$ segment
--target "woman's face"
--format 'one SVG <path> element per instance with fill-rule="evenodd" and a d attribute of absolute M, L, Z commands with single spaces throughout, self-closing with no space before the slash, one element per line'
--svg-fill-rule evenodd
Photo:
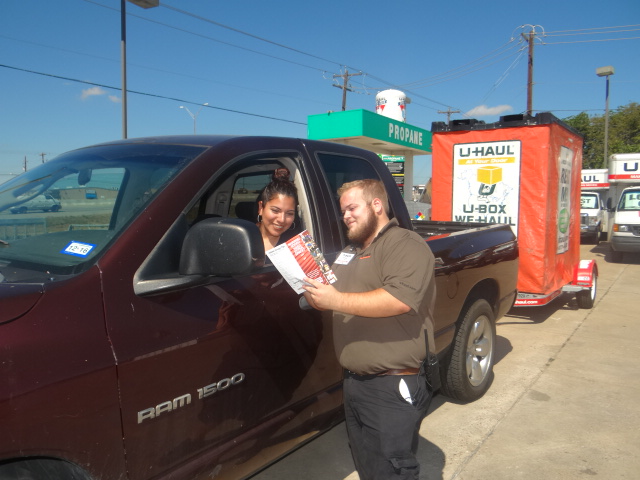
<path fill-rule="evenodd" d="M 261 231 L 273 237 L 278 237 L 290 228 L 294 220 L 296 207 L 294 198 L 279 194 L 264 204 L 259 201 L 259 215 L 262 215 Z"/>

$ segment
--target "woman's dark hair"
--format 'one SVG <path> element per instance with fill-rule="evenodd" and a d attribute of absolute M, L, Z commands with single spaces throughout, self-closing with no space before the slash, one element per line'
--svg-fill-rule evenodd
<path fill-rule="evenodd" d="M 265 187 L 257 199 L 263 202 L 264 205 L 276 196 L 281 195 L 294 198 L 296 206 L 298 204 L 297 187 L 289 180 L 290 174 L 287 168 L 282 167 L 275 170 L 273 174 L 271 182 Z"/>

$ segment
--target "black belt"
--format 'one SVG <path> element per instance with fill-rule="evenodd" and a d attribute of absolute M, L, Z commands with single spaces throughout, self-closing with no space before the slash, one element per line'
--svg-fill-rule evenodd
<path fill-rule="evenodd" d="M 403 369 L 391 369 L 372 374 L 368 374 L 362 375 L 356 373 L 349 370 L 345 370 L 345 373 L 350 376 L 365 377 L 371 377 L 393 375 L 418 375 L 420 368 L 405 368 Z"/>

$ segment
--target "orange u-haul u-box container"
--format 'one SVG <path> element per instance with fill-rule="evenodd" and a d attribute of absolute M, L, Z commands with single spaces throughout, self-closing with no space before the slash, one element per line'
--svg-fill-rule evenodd
<path fill-rule="evenodd" d="M 547 304 L 564 291 L 575 293 L 580 308 L 592 308 L 595 299 L 597 274 L 595 261 L 580 261 L 580 198 L 583 139 L 580 134 L 551 114 L 544 112 L 535 116 L 513 115 L 501 117 L 499 122 L 492 124 L 470 120 L 455 120 L 449 123 L 439 122 L 432 123 L 432 220 L 480 223 L 508 223 L 517 235 L 520 255 L 516 306 L 537 306 Z"/>

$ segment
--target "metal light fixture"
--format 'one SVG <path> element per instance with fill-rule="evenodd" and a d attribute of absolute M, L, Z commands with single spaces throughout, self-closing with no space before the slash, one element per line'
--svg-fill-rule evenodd
<path fill-rule="evenodd" d="M 607 167 L 608 161 L 608 135 L 609 113 L 609 77 L 615 73 L 614 67 L 610 66 L 604 66 L 596 69 L 596 74 L 601 77 L 605 76 L 606 80 L 605 110 L 605 120 L 604 143 L 604 166 Z"/>
<path fill-rule="evenodd" d="M 194 136 L 196 133 L 196 123 L 197 117 L 203 107 L 209 105 L 208 102 L 203 104 L 202 104 L 198 110 L 195 114 L 190 111 L 187 107 L 181 105 L 181 106 L 178 107 L 187 111 L 186 112 L 190 115 L 193 120 L 194 124 Z"/>

